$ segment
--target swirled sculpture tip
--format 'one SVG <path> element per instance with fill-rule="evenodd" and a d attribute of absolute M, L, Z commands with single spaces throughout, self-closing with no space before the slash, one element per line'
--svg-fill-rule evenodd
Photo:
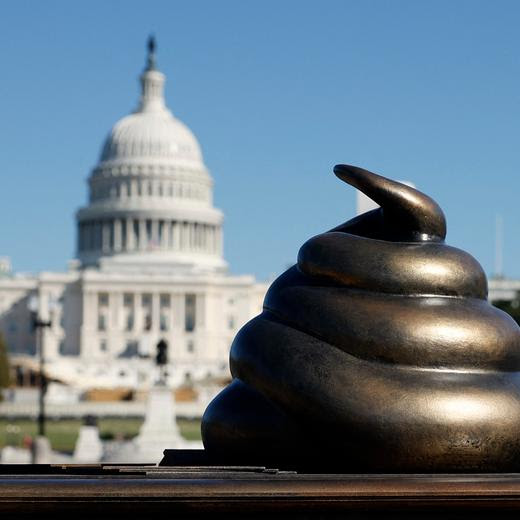
<path fill-rule="evenodd" d="M 341 164 L 334 166 L 334 173 L 340 179 L 361 191 L 382 207 L 381 212 L 383 219 L 385 238 L 393 240 L 424 241 L 444 241 L 446 234 L 446 221 L 443 211 L 435 201 L 428 196 L 411 187 L 355 166 Z"/>

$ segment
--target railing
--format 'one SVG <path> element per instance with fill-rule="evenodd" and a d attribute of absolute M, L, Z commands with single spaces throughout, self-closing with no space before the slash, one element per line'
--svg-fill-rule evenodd
<path fill-rule="evenodd" d="M 98 417 L 142 417 L 145 415 L 146 401 L 128 401 L 106 402 L 82 401 L 74 404 L 56 404 L 49 403 L 46 407 L 46 416 L 53 419 L 66 417 L 75 418 L 79 418 L 89 415 L 94 415 Z M 0 405 L 0 416 L 6 418 L 16 418 L 27 417 L 35 419 L 38 415 L 38 403 L 16 403 L 2 402 Z M 207 403 L 195 402 L 180 402 L 175 404 L 176 416 L 190 418 L 201 417 L 206 407 Z"/>

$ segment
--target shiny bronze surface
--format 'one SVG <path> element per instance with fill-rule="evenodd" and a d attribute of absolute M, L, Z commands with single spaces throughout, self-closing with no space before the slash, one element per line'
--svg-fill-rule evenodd
<path fill-rule="evenodd" d="M 202 431 L 205 448 L 211 453 L 227 454 L 233 461 L 268 456 L 270 460 L 301 459 L 349 470 L 403 472 L 477 471 L 516 471 L 520 464 L 520 329 L 508 315 L 487 303 L 487 279 L 479 263 L 467 253 L 445 244 L 446 224 L 442 210 L 431 198 L 412 188 L 351 165 L 337 165 L 333 171 L 342 180 L 360 189 L 381 206 L 307 241 L 299 251 L 297 264 L 281 275 L 268 290 L 262 314 L 244 325 L 233 342 L 230 359 L 233 382 L 210 404 L 203 418 Z"/>

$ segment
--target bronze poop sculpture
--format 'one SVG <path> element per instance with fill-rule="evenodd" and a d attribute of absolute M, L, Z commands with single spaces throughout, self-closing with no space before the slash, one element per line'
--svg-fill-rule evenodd
<path fill-rule="evenodd" d="M 229 359 L 234 381 L 211 402 L 203 416 L 202 431 L 205 450 L 228 461 L 267 463 L 283 466 L 285 462 L 351 471 L 428 472 L 451 471 L 519 471 L 520 462 L 520 329 L 508 315 L 487 303 L 487 280 L 479 263 L 464 251 L 445 245 L 446 223 L 442 210 L 431 198 L 412 188 L 359 168 L 339 164 L 333 171 L 341 179 L 364 192 L 381 206 L 307 241 L 299 251 L 297 264 L 281 275 L 267 291 L 263 313 L 246 324 L 236 336 Z"/>

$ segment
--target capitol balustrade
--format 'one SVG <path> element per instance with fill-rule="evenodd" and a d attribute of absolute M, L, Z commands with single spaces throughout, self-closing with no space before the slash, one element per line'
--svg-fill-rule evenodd
<path fill-rule="evenodd" d="M 46 416 L 51 419 L 68 418 L 82 418 L 88 415 L 93 415 L 100 418 L 107 417 L 145 417 L 146 401 L 122 401 L 108 402 L 82 401 L 74 404 L 68 403 L 46 403 Z M 38 415 L 38 404 L 36 401 L 28 403 L 20 403 L 0 402 L 0 416 L 11 419 L 24 418 L 36 419 Z M 176 416 L 183 418 L 197 418 L 201 417 L 209 401 L 200 399 L 200 400 L 188 402 L 176 402 Z"/>
<path fill-rule="evenodd" d="M 106 417 L 144 417 L 147 401 L 144 397 L 125 400 L 118 398 L 106 398 L 102 400 L 96 397 L 86 398 L 84 392 L 79 388 L 51 382 L 48 387 L 46 398 L 46 414 L 50 419 L 71 418 L 82 418 L 88 415 L 93 415 L 101 418 Z M 40 391 L 36 388 L 17 387 L 3 390 L 3 399 L 0 403 L 0 416 L 8 419 L 27 418 L 36 419 L 39 409 L 38 396 Z M 187 391 L 180 389 L 181 396 L 177 395 L 176 389 L 175 408 L 177 417 L 192 419 L 201 417 L 208 403 L 214 398 L 221 388 L 219 384 L 196 384 Z"/>

